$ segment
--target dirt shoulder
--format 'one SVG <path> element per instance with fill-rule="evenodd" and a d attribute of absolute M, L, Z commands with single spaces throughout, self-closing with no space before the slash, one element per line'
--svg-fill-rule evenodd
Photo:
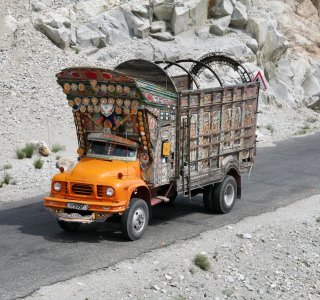
<path fill-rule="evenodd" d="M 198 237 L 184 242 L 180 242 L 162 249 L 152 251 L 135 259 L 126 260 L 114 266 L 66 281 L 42 288 L 25 299 L 205 299 L 312 299 L 320 299 L 320 194 L 297 202 L 274 212 L 266 213 L 259 216 L 246 218 L 238 223 L 203 233 Z M 206 256 L 210 263 L 210 268 L 207 272 L 200 269 L 193 263 L 194 257 L 200 253 Z"/>

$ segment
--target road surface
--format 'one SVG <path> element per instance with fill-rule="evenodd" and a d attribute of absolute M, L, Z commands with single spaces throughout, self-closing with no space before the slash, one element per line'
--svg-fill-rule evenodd
<path fill-rule="evenodd" d="M 254 168 L 249 179 L 243 175 L 242 199 L 238 200 L 232 212 L 227 215 L 211 215 L 205 212 L 202 203 L 202 194 L 191 199 L 179 198 L 173 207 L 154 207 L 153 218 L 147 231 L 141 240 L 133 242 L 124 241 L 120 235 L 119 226 L 115 223 L 94 224 L 85 226 L 76 235 L 64 232 L 58 227 L 53 216 L 42 207 L 42 195 L 37 197 L 13 203 L 1 204 L 0 209 L 0 300 L 12 299 L 26 295 L 43 286 L 84 274 L 94 270 L 107 267 L 124 259 L 136 257 L 150 250 L 193 237 L 199 233 L 225 225 L 235 223 L 244 218 L 269 211 L 315 194 L 320 194 L 319 174 L 320 156 L 320 134 L 316 134 L 281 142 L 275 147 L 259 148 Z"/>

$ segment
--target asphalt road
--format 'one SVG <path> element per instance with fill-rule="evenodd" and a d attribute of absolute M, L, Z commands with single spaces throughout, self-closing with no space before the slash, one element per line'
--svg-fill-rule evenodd
<path fill-rule="evenodd" d="M 155 207 L 153 213 L 154 217 L 145 235 L 141 240 L 134 242 L 125 242 L 120 235 L 119 228 L 116 223 L 108 223 L 87 225 L 77 234 L 69 234 L 61 230 L 56 223 L 55 219 L 43 208 L 41 195 L 37 197 L 10 204 L 4 204 L 0 206 L 0 299 L 11 299 L 24 296 L 44 285 L 50 284 L 87 273 L 93 270 L 107 267 L 126 258 L 132 258 L 150 250 L 186 239 L 208 230 L 237 222 L 245 217 L 256 215 L 281 207 L 314 194 L 320 194 L 319 174 L 320 158 L 320 133 L 279 143 L 276 147 L 258 148 L 256 163 L 249 179 L 243 175 L 243 188 L 242 199 L 237 202 L 232 212 L 227 215 L 211 215 L 206 213 L 202 204 L 202 195 L 198 195 L 191 200 L 180 198 L 173 207 Z"/>

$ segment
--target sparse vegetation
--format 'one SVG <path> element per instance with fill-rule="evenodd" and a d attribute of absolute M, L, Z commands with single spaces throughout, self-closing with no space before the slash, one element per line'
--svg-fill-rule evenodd
<path fill-rule="evenodd" d="M 16 149 L 16 155 L 18 159 L 22 159 L 25 158 L 25 151 L 24 153 L 23 149 Z"/>
<path fill-rule="evenodd" d="M 65 149 L 65 146 L 58 144 L 53 144 L 52 147 L 51 151 L 55 153 L 62 151 L 66 150 Z"/>
<path fill-rule="evenodd" d="M 270 124 L 269 123 L 266 127 L 266 129 L 270 131 L 272 134 L 274 131 L 274 127 Z"/>
<path fill-rule="evenodd" d="M 44 161 L 39 158 L 40 159 L 36 159 L 33 163 L 33 164 L 36 170 L 37 169 L 42 169 Z"/>
<path fill-rule="evenodd" d="M 199 255 L 196 255 L 193 261 L 196 266 L 200 268 L 200 269 L 204 271 L 208 271 L 210 268 L 210 263 L 208 259 L 205 255 L 201 254 L 197 254 Z"/>
<path fill-rule="evenodd" d="M 12 168 L 12 165 L 8 163 L 6 164 L 5 164 L 0 168 L 1 172 L 3 170 L 7 170 Z"/>
<path fill-rule="evenodd" d="M 10 175 L 11 174 L 5 173 L 3 177 L 3 183 L 8 185 L 10 182 L 12 178 L 12 176 Z"/>
<path fill-rule="evenodd" d="M 311 129 L 309 125 L 307 124 L 306 123 L 302 129 L 306 130 L 310 130 Z"/>
<path fill-rule="evenodd" d="M 309 125 L 307 124 L 306 124 L 294 135 L 303 135 L 308 133 L 311 129 Z"/>
<path fill-rule="evenodd" d="M 25 154 L 25 157 L 28 158 L 32 158 L 33 155 L 35 150 L 35 146 L 33 144 L 29 143 L 28 142 L 22 150 Z"/>

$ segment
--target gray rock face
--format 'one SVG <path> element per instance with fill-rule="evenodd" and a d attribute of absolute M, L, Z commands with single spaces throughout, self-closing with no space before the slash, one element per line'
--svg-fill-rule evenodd
<path fill-rule="evenodd" d="M 149 36 L 150 36 L 150 25 L 149 25 L 145 23 L 144 24 L 140 26 L 135 29 L 135 35 L 136 37 L 144 39 L 145 38 Z"/>
<path fill-rule="evenodd" d="M 260 49 L 262 47 L 266 39 L 268 24 L 266 19 L 261 17 L 249 17 L 248 20 L 246 28 L 247 31 L 252 34 L 257 41 Z"/>
<path fill-rule="evenodd" d="M 70 46 L 71 37 L 71 33 L 70 28 L 71 24 L 70 20 L 62 16 L 55 14 L 48 15 L 43 15 L 34 20 L 34 27 L 38 30 L 45 34 L 48 38 L 60 48 L 64 49 Z"/>
<path fill-rule="evenodd" d="M 275 30 L 273 26 L 269 25 L 267 29 L 267 31 L 264 45 L 260 53 L 264 56 L 264 60 L 274 62 L 280 59 L 280 56 L 285 53 L 289 45 L 286 39 L 279 31 Z"/>
<path fill-rule="evenodd" d="M 254 53 L 256 54 L 259 49 L 259 47 L 258 42 L 254 39 L 253 38 L 251 39 L 250 40 L 246 42 L 246 44 L 253 52 Z"/>
<path fill-rule="evenodd" d="M 225 16 L 232 15 L 234 7 L 233 6 L 233 2 L 232 4 L 231 0 L 217 0 L 215 1 L 210 1 L 209 4 L 209 14 L 214 17 L 221 17 Z"/>
<path fill-rule="evenodd" d="M 154 21 L 156 22 L 152 22 L 151 27 L 151 33 L 164 32 L 166 31 L 166 23 L 163 21 Z"/>
<path fill-rule="evenodd" d="M 245 26 L 248 20 L 247 10 L 245 6 L 241 2 L 237 2 L 234 8 L 231 21 L 231 25 L 235 26 L 236 27 L 241 27 Z"/>
<path fill-rule="evenodd" d="M 168 32 L 159 32 L 157 33 L 152 33 L 151 36 L 152 37 L 158 40 L 163 41 L 170 41 L 175 39 L 174 36 L 173 36 Z"/>
<path fill-rule="evenodd" d="M 100 33 L 92 29 L 88 26 L 86 25 L 82 25 L 77 29 L 76 34 L 76 38 L 77 44 L 81 47 L 90 47 L 94 46 L 100 48 L 103 46 L 104 42 L 106 43 L 106 41 L 105 36 L 104 36 Z"/>
<path fill-rule="evenodd" d="M 153 12 L 155 16 L 156 16 L 158 20 L 166 21 L 170 21 L 171 20 L 174 7 L 175 3 L 175 0 L 154 0 L 153 7 Z"/>
<path fill-rule="evenodd" d="M 225 32 L 229 25 L 231 21 L 231 16 L 226 16 L 221 18 L 213 20 L 209 20 L 210 22 L 210 30 L 209 30 L 211 34 L 219 35 L 220 36 L 224 35 Z"/>
<path fill-rule="evenodd" d="M 174 34 L 178 34 L 188 29 L 189 27 L 197 25 L 202 25 L 206 21 L 207 17 L 207 0 L 188 0 L 188 1 L 177 3 L 174 8 L 171 22 L 171 26 Z"/>
<path fill-rule="evenodd" d="M 105 40 L 107 44 L 112 45 L 119 43 L 124 42 L 130 38 L 130 30 L 124 15 L 122 11 L 115 11 L 111 14 L 106 13 L 99 16 L 93 20 L 89 27 L 92 29 L 97 30 L 104 36 L 105 36 Z"/>
<path fill-rule="evenodd" d="M 44 3 L 43 3 L 39 1 L 38 2 L 32 3 L 32 10 L 36 12 L 42 11 L 48 8 L 47 7 Z"/>

